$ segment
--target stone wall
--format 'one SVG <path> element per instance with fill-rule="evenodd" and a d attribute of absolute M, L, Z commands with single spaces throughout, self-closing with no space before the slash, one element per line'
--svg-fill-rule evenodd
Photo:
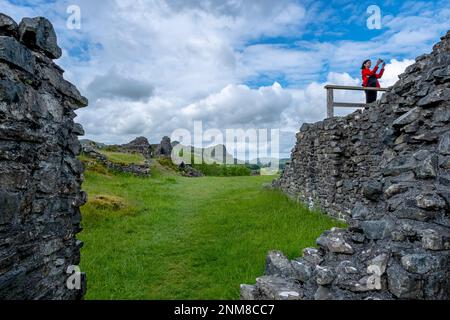
<path fill-rule="evenodd" d="M 150 159 L 152 156 L 152 148 L 147 139 L 148 138 L 142 137 L 138 137 L 132 141 L 127 144 L 122 145 L 114 146 L 117 150 L 118 152 L 131 153 L 135 153 L 142 154 L 146 159 Z"/>
<path fill-rule="evenodd" d="M 91 165 L 100 164 L 112 171 L 123 173 L 127 173 L 132 174 L 136 176 L 143 177 L 151 177 L 151 171 L 150 160 L 145 160 L 143 164 L 136 164 L 132 163 L 128 164 L 122 163 L 116 163 L 109 160 L 107 156 L 97 151 L 95 148 L 88 145 L 82 146 L 81 154 L 87 157 L 92 159 L 92 161 L 84 162 L 84 163 L 88 169 Z M 135 150 L 130 153 L 140 153 Z M 118 149 L 120 151 L 124 151 L 119 149 Z"/>
<path fill-rule="evenodd" d="M 84 134 L 81 126 L 73 121 L 76 109 L 87 106 L 88 102 L 73 85 L 63 79 L 63 71 L 52 60 L 61 56 L 61 50 L 57 45 L 55 32 L 50 22 L 43 18 L 25 19 L 18 25 L 10 18 L 0 13 L 0 299 L 80 299 L 84 292 L 85 276 L 81 275 L 81 290 L 69 290 L 66 285 L 69 276 L 66 272 L 70 266 L 79 264 L 81 243 L 75 236 L 80 230 L 80 206 L 86 202 L 86 194 L 81 190 L 83 166 L 76 158 L 80 151 L 78 136 Z"/>
<path fill-rule="evenodd" d="M 275 181 L 273 185 L 299 201 L 322 210 L 335 217 L 343 219 L 349 216 L 351 209 L 360 197 L 364 185 L 379 169 L 379 164 L 383 151 L 384 124 L 392 120 L 393 114 L 367 112 L 358 111 L 346 117 L 329 119 L 313 124 L 304 124 L 297 135 L 297 143 L 293 151 L 292 156 L 285 169 L 281 178 Z"/>
<path fill-rule="evenodd" d="M 316 124 L 303 126 L 297 137 L 298 141 L 293 151 L 291 161 L 282 176 L 274 185 L 298 200 L 312 203 L 334 216 L 345 217 L 351 227 L 347 229 L 333 229 L 324 233 L 317 241 L 318 248 L 305 249 L 301 258 L 290 261 L 280 252 L 270 252 L 267 261 L 266 275 L 257 279 L 256 285 L 242 285 L 241 293 L 244 299 L 450 299 L 450 31 L 434 47 L 432 53 L 417 58 L 416 63 L 408 68 L 397 83 L 377 102 L 367 110 L 341 118 L 329 119 Z"/>

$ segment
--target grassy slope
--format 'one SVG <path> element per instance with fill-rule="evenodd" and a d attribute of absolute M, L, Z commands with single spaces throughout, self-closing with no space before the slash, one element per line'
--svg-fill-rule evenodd
<path fill-rule="evenodd" d="M 84 188 L 93 200 L 100 195 L 114 196 L 115 201 L 124 201 L 124 208 L 99 206 L 92 200 L 82 209 L 85 229 L 80 237 L 85 243 L 82 253 L 82 268 L 88 275 L 88 299 L 238 299 L 240 283 L 252 283 L 263 273 L 266 255 L 269 250 L 276 249 L 283 250 L 290 258 L 299 257 L 302 248 L 314 245 L 316 237 L 324 230 L 340 224 L 323 215 L 309 212 L 277 192 L 262 189 L 261 184 L 271 181 L 273 177 L 250 177 L 190 179 L 158 173 L 153 178 L 145 179 L 122 175 L 105 175 L 88 171 Z"/>
<path fill-rule="evenodd" d="M 116 163 L 125 164 L 143 164 L 145 160 L 144 156 L 142 154 L 126 153 L 114 152 L 102 150 L 98 150 L 107 157 L 109 161 Z"/>

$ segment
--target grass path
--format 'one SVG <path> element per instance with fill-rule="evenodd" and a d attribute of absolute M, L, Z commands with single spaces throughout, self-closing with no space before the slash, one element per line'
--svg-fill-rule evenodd
<path fill-rule="evenodd" d="M 87 171 L 84 189 L 89 193 L 90 201 L 83 209 L 84 229 L 80 237 L 85 243 L 82 253 L 82 270 L 88 274 L 88 290 L 87 299 L 238 299 L 240 283 L 251 283 L 264 272 L 265 256 L 269 250 L 276 249 L 283 250 L 290 258 L 299 257 L 302 248 L 313 245 L 320 232 L 340 224 L 323 215 L 310 212 L 289 200 L 282 193 L 262 189 L 261 184 L 272 181 L 273 177 L 208 178 L 192 179 L 159 175 L 150 179 L 144 179 L 121 175 L 107 175 Z M 94 199 L 100 195 L 112 196 L 123 202 L 123 207 L 98 206 Z"/>

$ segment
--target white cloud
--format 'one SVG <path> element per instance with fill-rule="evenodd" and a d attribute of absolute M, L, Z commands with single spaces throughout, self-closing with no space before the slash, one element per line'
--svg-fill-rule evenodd
<path fill-rule="evenodd" d="M 326 113 L 324 84 L 328 83 L 355 85 L 360 83 L 359 68 L 363 59 L 380 57 L 391 60 L 381 83 L 385 86 L 393 84 L 397 77 L 412 60 L 407 59 L 430 50 L 430 46 L 448 26 L 450 11 L 444 8 L 434 12 L 433 6 L 425 5 L 415 11 L 407 5 L 397 17 L 384 17 L 384 34 L 367 41 L 348 40 L 330 41 L 305 40 L 303 36 L 314 26 L 323 34 L 332 34 L 328 22 L 339 24 L 339 14 L 312 1 L 303 4 L 290 0 L 273 1 L 227 0 L 222 1 L 162 0 L 148 1 L 138 0 L 94 1 L 86 0 L 49 2 L 33 0 L 34 6 L 15 5 L 5 0 L 0 0 L 0 9 L 16 18 L 41 15 L 49 17 L 55 25 L 64 54 L 59 62 L 66 71 L 65 77 L 76 84 L 91 101 L 89 108 L 79 110 L 77 120 L 84 125 L 88 137 L 109 143 L 121 143 L 143 134 L 154 143 L 177 128 L 191 128 L 193 119 L 203 120 L 207 126 L 223 129 L 231 126 L 282 128 L 286 133 L 283 137 L 283 149 L 290 149 L 294 141 L 294 134 L 303 122 L 311 122 L 323 119 Z M 69 30 L 65 28 L 66 8 L 69 3 L 81 6 L 82 30 Z M 336 92 L 336 99 L 344 101 L 365 101 L 363 92 Z M 287 37 L 299 39 L 296 43 L 260 43 L 261 38 Z M 242 83 L 257 83 L 262 78 L 266 79 L 267 86 L 246 86 Z M 342 8 L 358 15 L 358 7 L 348 4 Z M 349 111 L 340 109 L 339 114 Z"/>
<path fill-rule="evenodd" d="M 393 85 L 399 80 L 398 76 L 403 73 L 408 66 L 412 65 L 415 61 L 415 60 L 406 59 L 402 61 L 399 61 L 395 59 L 392 59 L 387 65 L 383 77 L 380 81 L 381 86 L 384 87 L 389 87 Z"/>
<path fill-rule="evenodd" d="M 292 99 L 291 95 L 282 88 L 280 84 L 276 83 L 270 87 L 264 87 L 254 90 L 244 85 L 228 85 L 218 93 L 211 95 L 204 99 L 189 105 L 181 110 L 180 116 L 185 119 L 200 120 L 207 121 L 212 126 L 219 128 L 245 127 L 252 126 L 268 126 L 279 121 L 281 113 L 290 106 Z"/>

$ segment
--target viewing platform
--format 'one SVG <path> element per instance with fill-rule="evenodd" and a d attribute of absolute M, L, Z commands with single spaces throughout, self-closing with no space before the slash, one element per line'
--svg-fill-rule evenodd
<path fill-rule="evenodd" d="M 331 118 L 334 117 L 334 107 L 351 108 L 364 108 L 368 105 L 365 103 L 356 103 L 334 102 L 334 90 L 339 90 L 362 91 L 378 91 L 385 92 L 389 89 L 385 88 L 376 88 L 372 87 L 352 86 L 332 85 L 328 85 L 324 87 L 327 91 L 327 118 Z"/>

